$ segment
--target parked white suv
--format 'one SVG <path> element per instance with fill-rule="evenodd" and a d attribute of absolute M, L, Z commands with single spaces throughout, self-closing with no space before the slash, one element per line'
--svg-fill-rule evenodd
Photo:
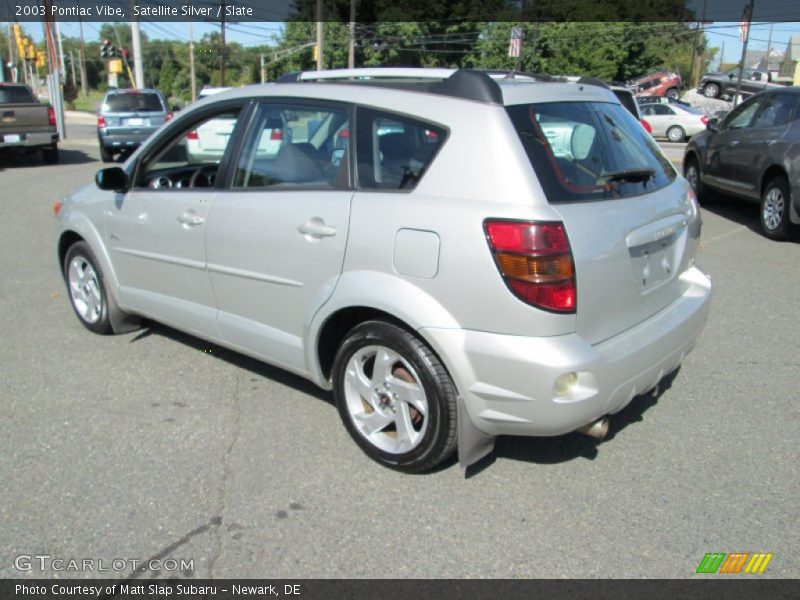
<path fill-rule="evenodd" d="M 96 184 L 71 194 L 59 211 L 58 254 L 75 312 L 87 328 L 98 333 L 127 332 L 145 316 L 300 374 L 333 393 L 344 425 L 363 450 L 379 463 L 411 473 L 430 469 L 458 450 L 463 465 L 490 451 L 496 435 L 552 436 L 578 430 L 602 437 L 611 415 L 677 368 L 694 344 L 708 316 L 711 282 L 693 263 L 702 227 L 693 193 L 641 126 L 605 86 L 593 81 L 558 82 L 464 70 L 378 69 L 291 74 L 282 82 L 230 90 L 184 111 L 122 165 L 97 172 Z M 195 165 L 177 150 L 187 133 L 221 117 L 234 123 L 219 163 Z M 260 150 L 278 117 L 294 132 L 273 156 Z"/>

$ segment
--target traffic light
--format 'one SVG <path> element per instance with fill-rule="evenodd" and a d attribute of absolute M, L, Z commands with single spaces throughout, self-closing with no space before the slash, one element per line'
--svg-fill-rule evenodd
<path fill-rule="evenodd" d="M 42 51 L 37 51 L 36 54 L 36 67 L 38 68 L 42 68 L 46 66 L 45 55 L 46 54 Z"/>
<path fill-rule="evenodd" d="M 113 48 L 109 39 L 104 39 L 101 46 L 100 52 L 101 58 L 111 58 L 111 51 Z"/>
<path fill-rule="evenodd" d="M 121 57 L 126 60 L 129 58 L 129 51 L 128 49 L 123 47 L 121 50 Z"/>
<path fill-rule="evenodd" d="M 34 44 L 29 39 L 25 49 L 26 53 L 25 54 L 25 59 L 31 61 L 36 60 L 36 49 Z"/>
<path fill-rule="evenodd" d="M 313 48 L 313 50 L 312 54 L 313 60 L 317 60 L 318 58 L 318 45 L 316 44 L 314 44 L 312 48 Z"/>

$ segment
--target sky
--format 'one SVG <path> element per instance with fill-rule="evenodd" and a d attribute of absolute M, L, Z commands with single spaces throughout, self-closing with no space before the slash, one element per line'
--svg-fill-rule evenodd
<path fill-rule="evenodd" d="M 753 21 L 747 50 L 766 50 L 771 41 L 771 47 L 784 52 L 791 35 L 800 36 L 800 21 L 774 23 Z M 739 22 L 714 22 L 705 24 L 705 30 L 710 46 L 722 49 L 724 42 L 724 53 L 722 57 L 726 63 L 737 63 L 741 57 L 742 43 L 739 37 Z M 228 24 L 226 31 L 226 39 L 246 45 L 270 44 L 274 36 L 279 36 L 283 27 L 283 23 L 267 22 L 244 22 Z M 181 41 L 189 41 L 189 24 L 181 22 L 160 23 L 156 22 L 142 22 L 140 26 L 150 39 L 173 39 Z M 199 39 L 206 33 L 219 30 L 219 25 L 194 22 L 192 26 L 192 35 L 195 40 Z M 100 23 L 83 23 L 85 37 L 87 41 L 99 41 Z M 61 23 L 62 36 L 79 37 L 79 26 L 77 22 Z M 23 29 L 37 41 L 42 39 L 41 25 L 26 22 Z M 717 66 L 720 56 L 718 52 L 716 58 L 712 63 L 712 67 Z M 117 27 L 126 27 L 124 23 Z"/>

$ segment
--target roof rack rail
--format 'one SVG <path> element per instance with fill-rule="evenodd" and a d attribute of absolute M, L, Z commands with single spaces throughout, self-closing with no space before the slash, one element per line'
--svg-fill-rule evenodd
<path fill-rule="evenodd" d="M 428 92 L 487 103 L 502 104 L 502 93 L 496 81 L 485 73 L 478 70 L 468 69 L 381 67 L 377 68 L 339 69 L 323 71 L 294 72 L 285 74 L 278 79 L 276 83 L 316 82 L 359 83 L 373 83 L 387 85 L 416 84 Z"/>

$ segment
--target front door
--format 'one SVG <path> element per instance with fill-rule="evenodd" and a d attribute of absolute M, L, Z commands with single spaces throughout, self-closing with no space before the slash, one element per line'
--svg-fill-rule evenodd
<path fill-rule="evenodd" d="M 186 149 L 197 127 L 208 127 L 218 120 L 236 120 L 242 106 L 228 106 L 223 110 L 187 123 L 154 147 L 135 169 L 132 187 L 126 195 L 118 195 L 116 202 L 106 213 L 106 235 L 119 281 L 121 303 L 133 311 L 187 331 L 216 337 L 216 308 L 206 269 L 205 252 L 205 229 L 209 211 L 217 193 L 215 180 L 222 155 L 199 161 Z"/>

